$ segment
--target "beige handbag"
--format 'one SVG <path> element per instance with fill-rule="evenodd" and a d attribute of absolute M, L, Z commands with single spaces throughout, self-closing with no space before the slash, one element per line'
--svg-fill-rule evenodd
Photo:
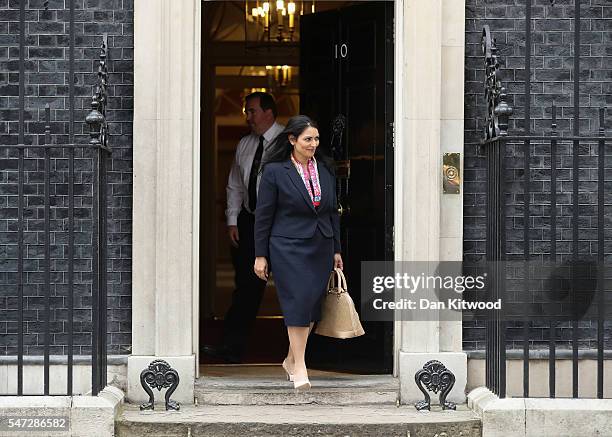
<path fill-rule="evenodd" d="M 346 279 L 341 269 L 336 268 L 331 274 L 328 281 L 327 292 L 322 304 L 322 309 L 321 320 L 316 324 L 315 333 L 319 335 L 343 339 L 357 337 L 365 334 L 359 319 L 354 303 L 347 290 Z M 334 279 L 336 279 L 336 286 L 334 286 Z"/>

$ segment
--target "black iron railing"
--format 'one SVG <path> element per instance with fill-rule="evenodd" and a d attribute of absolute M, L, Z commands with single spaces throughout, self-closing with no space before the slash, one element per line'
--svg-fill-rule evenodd
<path fill-rule="evenodd" d="M 604 272 L 606 202 L 605 195 L 606 144 L 612 141 L 605 131 L 605 108 L 599 108 L 599 131 L 593 135 L 581 135 L 579 121 L 580 83 L 578 74 L 574 74 L 573 93 L 573 135 L 561 136 L 557 128 L 557 107 L 552 103 L 549 133 L 538 135 L 532 133 L 530 107 L 531 74 L 525 74 L 525 131 L 518 135 L 510 135 L 507 129 L 513 113 L 498 75 L 500 64 L 497 57 L 497 47 L 488 26 L 484 26 L 482 38 L 482 47 L 485 60 L 485 87 L 488 109 L 482 146 L 487 165 L 486 254 L 494 275 L 490 282 L 489 298 L 508 297 L 506 287 L 518 285 L 519 293 L 528 296 L 546 290 L 542 283 L 535 286 L 531 274 L 534 255 L 539 255 L 538 262 L 556 265 L 565 262 L 575 265 L 584 261 L 585 255 L 580 249 L 580 232 L 596 230 L 596 236 L 589 237 L 590 252 L 586 257 L 598 267 L 593 301 L 597 309 L 596 317 L 591 320 L 596 327 L 597 397 L 603 399 L 606 306 Z M 510 324 L 516 340 L 516 331 L 521 333 L 517 343 L 522 343 L 523 367 L 523 397 L 529 397 L 530 375 L 529 359 L 534 321 L 529 317 L 509 319 L 507 314 L 493 311 L 486 323 L 486 386 L 501 397 L 506 397 L 506 357 Z M 563 339 L 569 348 L 572 362 L 572 397 L 579 397 L 579 344 L 589 341 L 581 333 L 580 317 L 565 317 L 555 320 L 555 313 L 547 317 L 548 331 L 549 397 L 556 397 L 557 343 Z M 530 72 L 531 44 L 531 0 L 527 0 L 525 70 Z M 543 222 L 550 235 L 544 250 L 535 250 L 534 233 L 540 241 L 546 238 L 533 225 L 535 219 Z M 584 196 L 594 194 L 589 215 L 593 217 L 588 227 L 581 223 L 580 209 L 585 207 Z M 574 47 L 580 47 L 580 1 L 575 6 Z M 522 260 L 522 277 L 510 279 L 506 264 Z M 522 222 L 522 234 L 509 236 L 507 223 Z M 560 182 L 571 183 L 571 193 L 558 191 Z M 574 72 L 579 71 L 580 53 L 574 50 Z M 561 327 L 564 332 L 571 331 L 571 338 L 558 338 Z M 581 166 L 582 155 L 588 155 L 588 168 Z M 592 184 L 585 190 L 578 189 L 584 181 Z M 534 157 L 538 157 L 536 169 L 532 164 Z M 572 162 L 562 159 L 560 151 Z"/>
<path fill-rule="evenodd" d="M 84 144 L 75 142 L 75 0 L 69 0 L 69 78 L 68 83 L 69 121 L 68 143 L 55 145 L 51 134 L 54 126 L 49 105 L 44 108 L 44 134 L 38 135 L 32 132 L 26 145 L 25 71 L 26 37 L 26 0 L 20 1 L 18 134 L 17 144 L 0 144 L 0 184 L 7 201 L 1 216 L 8 223 L 9 231 L 15 230 L 16 239 L 3 244 L 7 254 L 3 264 L 0 284 L 6 304 L 2 311 L 16 327 L 3 336 L 16 337 L 16 390 L 10 390 L 0 395 L 53 395 L 74 393 L 74 351 L 77 346 L 80 355 L 91 355 L 91 393 L 96 396 L 106 385 L 106 342 L 107 282 L 106 221 L 107 205 L 106 162 L 110 155 L 108 144 L 106 114 L 108 70 L 107 65 L 108 44 L 106 34 L 101 45 L 97 84 L 86 121 L 89 126 L 90 140 Z M 41 354 L 43 367 L 42 386 L 33 392 L 24 390 L 24 363 Z M 52 363 L 67 363 L 66 387 L 65 392 L 50 388 Z"/>

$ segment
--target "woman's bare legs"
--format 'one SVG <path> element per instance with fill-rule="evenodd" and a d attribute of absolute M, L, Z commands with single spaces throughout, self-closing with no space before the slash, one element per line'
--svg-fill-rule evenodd
<path fill-rule="evenodd" d="M 309 334 L 312 329 L 314 323 L 312 321 L 308 327 L 292 326 L 288 326 L 287 329 L 290 343 L 286 361 L 290 370 L 294 375 L 294 380 L 299 380 L 307 378 L 307 372 L 305 362 L 305 350 Z"/>

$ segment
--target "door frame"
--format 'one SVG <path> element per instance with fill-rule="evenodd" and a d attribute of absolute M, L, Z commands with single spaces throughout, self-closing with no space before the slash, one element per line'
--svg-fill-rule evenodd
<path fill-rule="evenodd" d="M 404 125 L 401 121 L 404 117 L 403 105 L 404 87 L 404 64 L 403 60 L 404 44 L 404 0 L 394 0 L 394 125 L 394 210 L 394 256 L 396 261 L 402 260 L 398 254 L 403 254 L 403 225 L 404 217 L 402 205 L 403 183 L 403 178 L 398 176 L 401 172 L 404 161 L 404 148 L 396 145 L 403 145 Z M 394 322 L 393 337 L 393 376 L 399 376 L 399 351 L 402 345 L 401 332 L 401 319 L 396 318 Z"/>
<path fill-rule="evenodd" d="M 402 79 L 404 75 L 403 51 L 404 47 L 403 41 L 404 29 L 403 22 L 405 0 L 393 0 L 394 6 L 394 115 L 393 119 L 394 127 L 394 211 L 394 252 L 395 260 L 399 260 L 398 254 L 402 254 L 402 242 L 404 213 L 399 205 L 403 205 L 402 196 L 403 178 L 399 177 L 404 156 L 403 147 L 395 147 L 395 145 L 403 144 L 403 123 L 399 122 L 404 118 L 403 101 L 404 87 Z M 200 205 L 200 174 L 201 170 L 200 155 L 200 130 L 201 116 L 195 116 L 193 153 L 194 164 L 193 211 L 194 215 L 193 250 L 193 333 L 193 350 L 196 357 L 196 363 L 199 363 L 199 345 L 200 311 L 199 305 L 200 295 L 200 211 L 206 209 Z M 393 333 L 394 337 L 393 356 L 393 376 L 398 377 L 398 352 L 401 347 L 401 320 L 395 319 Z M 194 51 L 202 54 L 201 28 L 202 16 L 197 25 L 198 39 L 194 41 Z M 193 78 L 197 81 L 195 89 L 200 90 L 202 75 L 199 67 L 203 62 L 199 61 L 197 75 Z M 201 115 L 200 91 L 194 101 L 194 112 Z M 195 377 L 199 376 L 197 368 Z"/>

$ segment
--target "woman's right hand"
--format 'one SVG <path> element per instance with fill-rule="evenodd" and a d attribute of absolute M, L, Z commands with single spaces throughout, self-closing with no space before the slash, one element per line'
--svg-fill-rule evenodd
<path fill-rule="evenodd" d="M 255 258 L 254 269 L 255 274 L 261 279 L 265 281 L 267 281 L 268 277 L 268 265 L 266 257 L 262 257 L 260 256 Z"/>

